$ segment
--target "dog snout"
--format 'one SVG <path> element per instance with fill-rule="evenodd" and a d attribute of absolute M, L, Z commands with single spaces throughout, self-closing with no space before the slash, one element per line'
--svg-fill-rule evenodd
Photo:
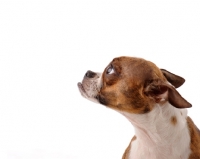
<path fill-rule="evenodd" d="M 94 78 L 97 74 L 96 73 L 89 70 L 88 70 L 85 75 L 85 77 L 92 78 Z"/>

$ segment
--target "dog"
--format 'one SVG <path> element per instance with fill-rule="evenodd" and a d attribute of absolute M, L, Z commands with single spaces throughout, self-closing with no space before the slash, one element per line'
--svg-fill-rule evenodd
<path fill-rule="evenodd" d="M 192 105 L 180 95 L 176 88 L 180 87 L 185 81 L 185 79 L 164 69 L 160 69 L 153 63 L 142 58 L 121 56 L 113 59 L 102 73 L 96 73 L 91 71 L 87 71 L 81 83 L 78 83 L 78 87 L 81 94 L 85 98 L 94 102 L 99 103 L 118 112 L 127 118 L 135 128 L 135 134 L 123 155 L 122 159 L 200 159 L 200 132 L 189 116 L 187 116 L 187 108 L 190 108 Z"/>

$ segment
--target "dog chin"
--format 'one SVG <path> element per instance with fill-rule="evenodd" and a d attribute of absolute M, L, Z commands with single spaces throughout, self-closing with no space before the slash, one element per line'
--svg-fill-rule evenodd
<path fill-rule="evenodd" d="M 99 103 L 98 98 L 97 100 L 96 96 L 89 96 L 85 90 L 82 83 L 80 82 L 77 84 L 80 92 L 83 97 L 95 103 Z"/>
<path fill-rule="evenodd" d="M 88 98 L 89 98 L 89 97 L 84 88 L 81 82 L 80 82 L 77 84 L 80 92 L 83 97 Z"/>

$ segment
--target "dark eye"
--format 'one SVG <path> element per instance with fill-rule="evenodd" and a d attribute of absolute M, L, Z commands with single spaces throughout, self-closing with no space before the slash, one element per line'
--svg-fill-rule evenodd
<path fill-rule="evenodd" d="M 115 72 L 113 66 L 111 64 L 107 69 L 106 73 L 109 74 L 113 74 Z"/>

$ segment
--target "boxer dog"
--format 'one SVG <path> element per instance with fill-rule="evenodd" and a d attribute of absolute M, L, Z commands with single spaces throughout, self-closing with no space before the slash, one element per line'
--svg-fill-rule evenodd
<path fill-rule="evenodd" d="M 120 113 L 128 119 L 135 128 L 135 135 L 132 139 L 129 145 L 125 151 L 122 159 L 200 159 L 200 132 L 193 122 L 190 117 L 187 116 L 187 108 L 191 108 L 191 104 L 180 95 L 176 88 L 180 87 L 185 81 L 183 78 L 168 71 L 163 69 L 159 69 L 155 64 L 142 58 L 128 57 L 119 57 L 113 59 L 108 65 L 102 73 L 96 73 L 91 71 L 87 71 L 81 83 L 78 83 L 78 87 L 83 97 L 94 102 L 99 103 Z"/>

